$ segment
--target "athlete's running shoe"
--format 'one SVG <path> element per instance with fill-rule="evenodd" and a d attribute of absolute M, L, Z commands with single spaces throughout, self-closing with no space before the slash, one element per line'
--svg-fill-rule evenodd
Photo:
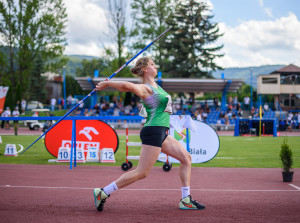
<path fill-rule="evenodd" d="M 92 191 L 94 192 L 95 205 L 97 210 L 99 211 L 103 211 L 103 207 L 106 200 L 110 195 L 108 195 L 104 192 L 103 188 L 96 188 Z"/>
<path fill-rule="evenodd" d="M 192 210 L 201 209 L 205 209 L 205 205 L 199 203 L 191 198 L 190 194 L 189 196 L 186 197 L 180 201 L 179 206 L 180 209 L 188 209 Z"/>

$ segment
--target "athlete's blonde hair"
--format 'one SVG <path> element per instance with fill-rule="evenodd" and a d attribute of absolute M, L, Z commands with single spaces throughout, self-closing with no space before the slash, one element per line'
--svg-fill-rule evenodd
<path fill-rule="evenodd" d="M 132 69 L 131 67 L 131 72 L 134 76 L 139 77 L 142 79 L 143 79 L 144 75 L 143 68 L 147 67 L 149 62 L 151 59 L 148 57 L 143 57 L 139 59 L 138 59 L 134 67 Z"/>

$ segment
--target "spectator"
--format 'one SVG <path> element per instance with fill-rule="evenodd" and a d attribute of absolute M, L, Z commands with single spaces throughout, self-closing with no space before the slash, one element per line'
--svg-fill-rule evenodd
<path fill-rule="evenodd" d="M 19 108 L 17 105 L 12 113 L 12 116 L 15 117 L 19 117 L 20 113 L 19 112 Z M 18 123 L 19 121 L 18 120 L 14 120 L 14 129 L 15 135 L 18 135 Z"/>
<path fill-rule="evenodd" d="M 259 109 L 257 109 L 259 108 L 255 109 L 254 116 L 252 117 L 257 117 L 255 118 L 260 117 L 259 114 Z"/>
<path fill-rule="evenodd" d="M 206 120 L 208 115 L 206 111 L 204 110 L 202 114 L 202 117 L 205 122 Z"/>
<path fill-rule="evenodd" d="M 241 107 L 241 104 L 238 102 L 236 106 L 236 110 L 238 110 L 239 111 Z"/>
<path fill-rule="evenodd" d="M 62 100 L 64 100 L 60 97 L 58 100 L 57 105 L 58 103 L 59 112 L 61 110 L 62 106 Z"/>
<path fill-rule="evenodd" d="M 107 111 L 109 108 L 109 102 L 108 104 L 106 100 L 103 100 L 103 101 L 100 106 L 101 110 L 103 111 Z"/>
<path fill-rule="evenodd" d="M 38 112 L 37 111 L 33 113 L 32 117 L 38 117 Z"/>
<path fill-rule="evenodd" d="M 264 109 L 265 111 L 269 111 L 269 107 L 268 103 L 265 103 L 264 105 Z"/>
<path fill-rule="evenodd" d="M 51 100 L 51 110 L 54 111 L 55 110 L 56 100 L 57 99 L 53 98 Z"/>
<path fill-rule="evenodd" d="M 238 99 L 236 95 L 233 100 L 233 105 L 237 105 L 238 103 Z"/>
<path fill-rule="evenodd" d="M 250 99 L 247 95 L 244 99 L 244 108 L 245 110 L 249 110 Z"/>
<path fill-rule="evenodd" d="M 285 131 L 286 129 L 286 124 L 285 120 L 280 120 L 279 124 L 279 128 L 281 131 Z"/>
<path fill-rule="evenodd" d="M 113 114 L 113 116 L 119 116 L 120 114 L 120 109 L 118 107 L 114 107 Z"/>
<path fill-rule="evenodd" d="M 75 116 L 81 116 L 81 111 L 78 107 L 75 111 Z"/>
<path fill-rule="evenodd" d="M 211 111 L 209 105 L 206 103 L 205 102 L 204 109 L 204 113 L 205 111 L 208 115 Z"/>
<path fill-rule="evenodd" d="M 81 112 L 84 108 L 84 102 L 83 102 L 81 103 L 80 103 L 78 107 Z M 97 109 L 97 104 L 93 107 L 96 109 Z"/>
<path fill-rule="evenodd" d="M 227 114 L 228 118 L 231 118 L 233 115 L 231 110 L 229 110 Z"/>
<path fill-rule="evenodd" d="M 5 111 L 2 113 L 2 117 L 11 117 L 11 111 L 9 107 L 7 107 Z M 10 129 L 9 123 L 8 119 L 7 121 L 4 121 L 5 129 L 8 130 Z"/>
<path fill-rule="evenodd" d="M 195 114 L 196 120 L 201 121 L 203 121 L 202 114 L 203 114 L 203 110 L 199 108 L 198 107 Z"/>
<path fill-rule="evenodd" d="M 125 115 L 130 115 L 132 108 L 132 107 L 129 103 L 126 107 L 125 105 L 124 112 Z"/>
<path fill-rule="evenodd" d="M 72 104 L 72 102 L 73 98 L 71 94 L 67 97 L 66 101 L 67 99 L 67 105 L 69 108 Z"/>
<path fill-rule="evenodd" d="M 188 100 L 189 104 L 192 106 L 194 103 L 194 95 L 192 94 L 190 94 L 190 96 Z"/>
<path fill-rule="evenodd" d="M 228 99 L 228 105 L 233 105 L 233 100 L 232 96 L 229 96 Z"/>
<path fill-rule="evenodd" d="M 63 109 L 64 107 L 65 101 L 63 97 L 62 99 L 61 97 L 62 103 L 61 104 Z"/>
<path fill-rule="evenodd" d="M 232 112 L 232 118 L 236 119 L 237 112 Z"/>
<path fill-rule="evenodd" d="M 1 127 L 2 128 L 4 128 L 5 122 L 6 121 L 2 120 Z M 1 113 L 1 117 L 4 117 L 5 114 L 4 111 Z"/>
<path fill-rule="evenodd" d="M 290 112 L 287 118 L 288 122 L 292 122 L 291 121 L 293 118 L 293 114 Z"/>
<path fill-rule="evenodd" d="M 239 107 L 237 115 L 240 117 L 244 116 L 243 115 L 243 112 L 241 108 L 242 107 Z"/>
<path fill-rule="evenodd" d="M 220 116 L 220 118 L 225 118 L 225 116 L 227 112 L 221 111 Z"/>
<path fill-rule="evenodd" d="M 22 99 L 21 100 L 21 115 L 25 115 L 26 107 L 26 100 Z"/>
<path fill-rule="evenodd" d="M 214 105 L 217 110 L 218 107 L 218 101 L 219 103 L 217 96 L 215 96 L 213 100 Z"/>
<path fill-rule="evenodd" d="M 253 118 L 255 114 L 255 107 L 253 105 L 250 112 L 250 114 Z"/>
<path fill-rule="evenodd" d="M 90 116 L 90 114 L 88 108 L 86 108 L 84 112 L 84 116 L 87 116 L 85 117 Z"/>

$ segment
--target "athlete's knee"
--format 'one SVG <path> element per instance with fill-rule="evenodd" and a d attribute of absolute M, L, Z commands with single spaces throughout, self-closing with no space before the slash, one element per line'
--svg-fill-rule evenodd
<path fill-rule="evenodd" d="M 181 163 L 184 164 L 190 165 L 192 161 L 192 158 L 190 153 L 187 152 L 185 153 L 184 154 L 182 157 Z"/>
<path fill-rule="evenodd" d="M 149 171 L 144 171 L 146 170 L 142 171 L 139 171 L 137 174 L 138 181 L 139 180 L 146 178 L 149 174 Z"/>

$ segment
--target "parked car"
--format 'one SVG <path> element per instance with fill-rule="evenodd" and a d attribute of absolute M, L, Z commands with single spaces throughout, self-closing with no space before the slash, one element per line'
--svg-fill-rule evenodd
<path fill-rule="evenodd" d="M 53 122 L 52 120 L 48 120 L 45 122 L 41 122 L 38 120 L 27 120 L 29 121 L 24 121 L 24 125 L 29 127 L 30 130 L 40 130 L 38 129 L 42 128 L 44 132 L 53 124 Z M 33 117 L 44 116 L 50 116 L 50 110 L 48 109 L 33 109 L 34 114 Z"/>
<path fill-rule="evenodd" d="M 44 123 L 39 122 L 38 120 L 31 120 L 28 124 L 29 129 L 32 130 L 39 130 L 39 129 L 44 127 Z"/>
<path fill-rule="evenodd" d="M 29 101 L 27 104 L 27 110 L 42 109 L 43 109 L 43 104 L 41 102 L 35 101 Z"/>

